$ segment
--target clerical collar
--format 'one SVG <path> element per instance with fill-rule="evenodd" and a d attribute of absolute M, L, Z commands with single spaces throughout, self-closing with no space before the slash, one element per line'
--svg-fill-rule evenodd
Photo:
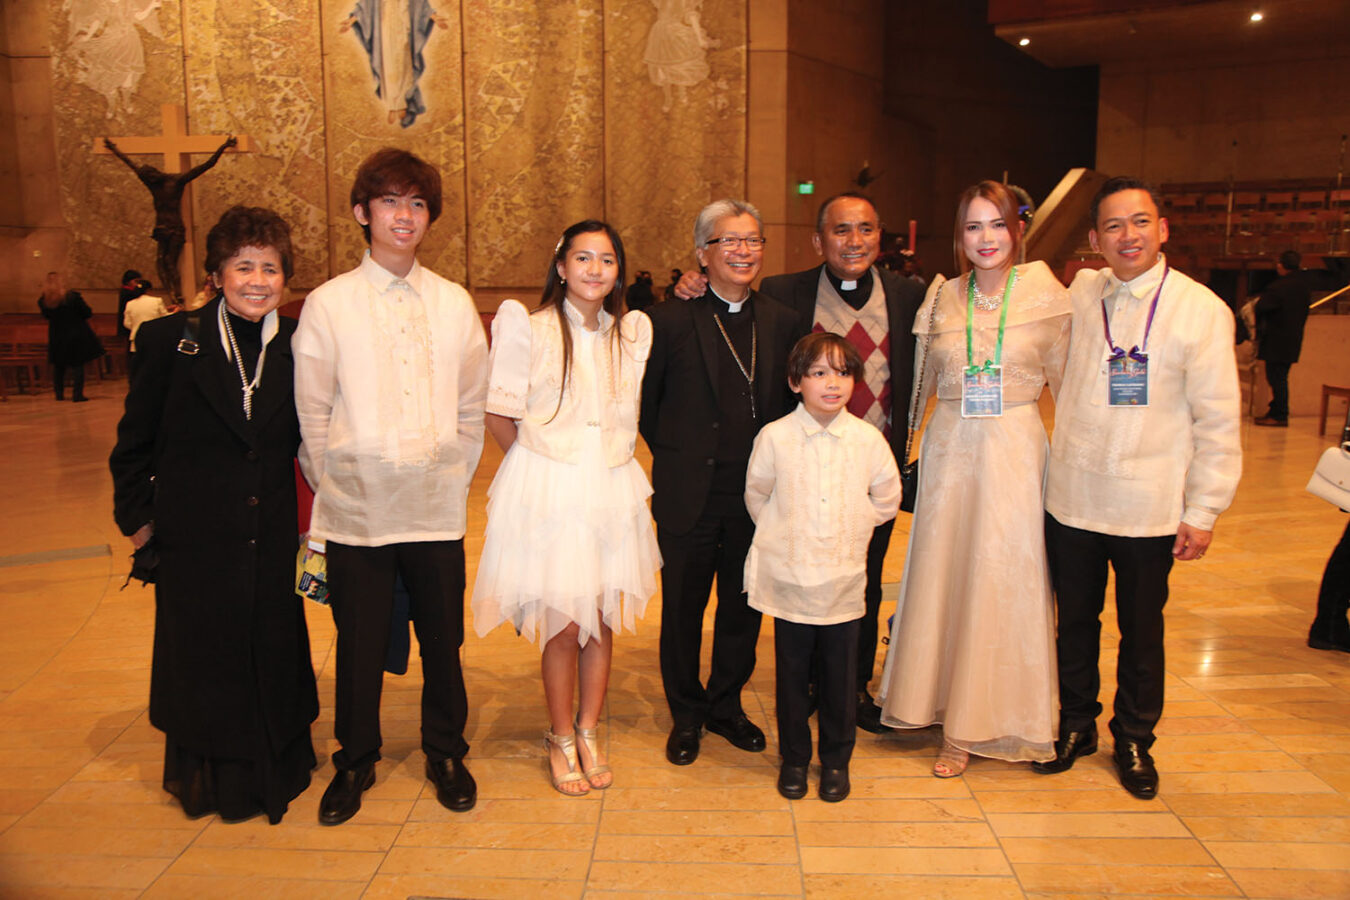
<path fill-rule="evenodd" d="M 750 291 L 747 289 L 743 298 L 739 301 L 734 302 L 726 300 L 709 285 L 709 292 L 719 301 L 727 306 L 728 313 L 735 314 L 740 312 L 750 297 Z"/>
<path fill-rule="evenodd" d="M 826 265 L 825 272 L 831 284 L 840 295 L 846 297 L 856 291 L 865 297 L 870 296 L 873 276 L 870 267 L 857 281 L 845 281 L 836 277 L 832 271 Z"/>

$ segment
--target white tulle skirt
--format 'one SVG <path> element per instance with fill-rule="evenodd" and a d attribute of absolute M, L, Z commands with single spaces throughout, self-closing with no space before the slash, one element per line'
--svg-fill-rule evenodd
<path fill-rule="evenodd" d="M 636 459 L 612 468 L 605 465 L 597 429 L 575 465 L 551 459 L 513 443 L 489 488 L 488 522 L 471 603 L 476 631 L 481 636 L 507 621 L 540 647 L 574 621 L 579 627 L 578 640 L 583 645 L 598 632 L 602 622 L 613 631 L 632 630 L 655 591 L 661 559 L 647 502 L 653 490 Z"/>

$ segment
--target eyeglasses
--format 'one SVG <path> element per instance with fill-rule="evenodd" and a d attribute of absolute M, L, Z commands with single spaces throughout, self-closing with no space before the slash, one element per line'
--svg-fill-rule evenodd
<path fill-rule="evenodd" d="M 742 245 L 752 251 L 762 250 L 766 242 L 766 238 L 759 236 L 742 237 L 727 235 L 713 238 L 705 242 L 705 247 L 714 247 L 720 245 L 724 251 L 731 251 Z"/>

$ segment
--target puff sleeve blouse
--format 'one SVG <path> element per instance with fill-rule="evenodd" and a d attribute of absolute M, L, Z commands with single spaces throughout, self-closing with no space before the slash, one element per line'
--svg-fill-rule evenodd
<path fill-rule="evenodd" d="M 652 330 L 649 318 L 641 311 L 630 311 L 616 324 L 613 316 L 601 310 L 599 332 L 591 333 L 584 329 L 580 312 L 567 300 L 562 306 L 572 338 L 572 366 L 565 384 L 562 375 L 562 323 L 552 306 L 529 312 L 518 300 L 503 301 L 493 321 L 487 412 L 517 420 L 517 440 L 530 450 L 557 461 L 575 463 L 579 457 L 584 427 L 601 427 L 606 465 L 621 466 L 634 456 L 641 385 L 652 342 Z"/>

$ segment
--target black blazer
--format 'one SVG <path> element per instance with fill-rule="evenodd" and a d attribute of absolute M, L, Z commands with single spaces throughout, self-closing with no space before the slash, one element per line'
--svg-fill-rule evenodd
<path fill-rule="evenodd" d="M 1311 300 L 1311 288 L 1308 277 L 1302 270 L 1278 278 L 1267 286 L 1255 304 L 1256 329 L 1258 342 L 1258 359 L 1289 364 L 1298 362 Z"/>
<path fill-rule="evenodd" d="M 688 301 L 670 300 L 646 310 L 653 324 L 653 343 L 643 382 L 639 429 L 652 454 L 653 516 L 660 527 L 674 534 L 687 533 L 696 523 L 705 506 L 712 482 L 718 438 L 719 382 L 717 368 L 722 338 L 713 317 L 713 300 L 708 295 Z M 754 379 L 755 401 L 762 425 L 789 413 L 795 405 L 795 395 L 787 388 L 786 359 L 795 341 L 805 333 L 793 312 L 761 293 L 750 292 L 757 332 L 758 351 Z"/>
<path fill-rule="evenodd" d="M 903 465 L 908 424 L 909 405 L 912 398 L 915 342 L 912 332 L 915 318 L 926 294 L 923 286 L 886 269 L 875 269 L 881 279 L 889 321 L 890 345 L 890 369 L 892 430 L 890 444 L 897 461 Z M 815 308 L 823 264 L 809 270 L 764 278 L 759 290 L 792 309 L 798 315 L 798 330 L 803 334 L 811 331 L 815 321 Z"/>
<path fill-rule="evenodd" d="M 303 734 L 317 715 L 317 697 L 302 603 L 293 590 L 298 542 L 294 459 L 299 443 L 291 343 L 295 320 L 280 318 L 279 331 L 266 349 L 263 379 L 253 399 L 253 419 L 244 419 L 239 373 L 222 348 L 217 321 L 217 299 L 201 310 L 197 356 L 177 352 L 186 314 L 180 313 L 146 323 L 137 334 L 139 365 L 132 380 L 111 458 L 116 523 L 126 535 L 153 520 L 159 556 L 150 700 L 150 721 L 179 745 L 206 755 L 253 759 L 263 746 L 280 755 L 282 747 Z"/>

